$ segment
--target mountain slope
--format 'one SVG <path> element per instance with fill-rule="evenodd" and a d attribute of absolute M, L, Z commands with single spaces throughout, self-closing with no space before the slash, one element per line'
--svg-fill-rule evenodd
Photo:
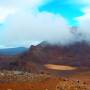
<path fill-rule="evenodd" d="M 36 63 L 47 64 L 49 63 L 60 64 L 75 66 L 83 66 L 90 67 L 90 45 L 84 42 L 80 42 L 82 43 L 75 43 L 71 45 L 67 46 L 55 45 L 45 44 L 45 42 L 43 46 L 42 43 L 36 46 L 31 46 L 30 50 L 29 50 L 21 55 L 19 58 L 24 60 Z"/>
<path fill-rule="evenodd" d="M 36 72 L 44 70 L 49 69 L 49 68 L 45 67 L 49 65 L 49 67 L 52 66 L 57 66 L 55 67 L 52 67 L 55 72 L 56 68 L 60 68 L 61 69 L 57 69 L 57 70 L 71 71 L 86 70 L 86 69 L 90 70 L 90 45 L 84 42 L 82 42 L 78 43 L 78 42 L 71 45 L 66 46 L 56 45 L 52 45 L 46 42 L 40 44 L 36 46 L 33 46 L 33 45 L 29 48 L 30 49 L 18 55 L 9 57 L 3 56 L 0 57 L 0 68 L 11 69 L 24 70 L 34 72 Z M 66 67 L 70 68 L 67 70 Z M 61 68 L 62 66 L 63 68 L 62 70 Z M 71 70 L 74 69 L 76 70 Z"/>

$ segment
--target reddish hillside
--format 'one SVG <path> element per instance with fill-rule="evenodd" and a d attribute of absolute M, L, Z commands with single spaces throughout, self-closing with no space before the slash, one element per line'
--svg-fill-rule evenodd
<path fill-rule="evenodd" d="M 46 73 L 51 74 L 64 76 L 65 78 L 65 76 L 72 79 L 84 81 L 90 86 L 90 45 L 86 44 L 88 43 L 83 42 L 79 43 L 75 43 L 71 45 L 66 46 L 56 45 L 52 45 L 46 42 L 42 43 L 36 46 L 31 46 L 29 50 L 26 52 L 20 55 L 16 56 L 1 56 L 0 59 L 0 69 L 18 70 L 29 71 L 29 72 L 38 73 L 43 73 L 41 74 Z"/>
<path fill-rule="evenodd" d="M 90 45 L 86 44 L 88 43 L 83 42 L 79 43 L 75 43 L 71 45 L 64 46 L 58 45 L 52 45 L 46 42 L 42 42 L 42 43 L 36 46 L 31 46 L 29 50 L 22 54 L 17 56 L 0 56 L 0 66 L 1 70 L 3 68 L 14 69 L 27 70 L 25 69 L 32 71 L 34 70 L 37 71 L 37 69 L 41 69 L 42 67 L 42 65 L 51 64 L 55 64 L 70 66 L 82 68 L 83 67 L 88 68 L 86 67 L 90 68 Z"/>
<path fill-rule="evenodd" d="M 79 66 L 77 67 L 81 66 L 90 67 L 90 45 L 87 44 L 83 42 L 84 43 L 76 43 L 71 45 L 65 46 L 55 45 L 51 45 L 47 43 L 48 44 L 43 43 L 45 44 L 42 43 L 36 46 L 31 46 L 30 50 L 27 50 L 29 51 L 25 53 L 20 56 L 19 58 L 25 61 L 28 61 L 41 64 L 46 64 L 50 63 L 57 64 L 69 65 L 74 66 Z"/>

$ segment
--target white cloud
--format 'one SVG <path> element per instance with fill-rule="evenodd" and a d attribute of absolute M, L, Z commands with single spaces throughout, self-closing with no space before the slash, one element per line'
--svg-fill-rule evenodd
<path fill-rule="evenodd" d="M 4 22 L 8 16 L 14 14 L 16 11 L 16 9 L 12 8 L 14 9 L 4 7 L 0 7 L 0 23 L 4 23 Z"/>
<path fill-rule="evenodd" d="M 30 4 L 31 6 L 35 6 L 41 3 L 43 0 L 2 0 L 4 1 L 0 0 L 0 5 L 3 6 L 7 6 L 12 7 L 10 6 L 15 7 L 16 6 L 21 7 L 23 5 Z"/>
<path fill-rule="evenodd" d="M 29 8 L 30 10 L 38 8 L 38 6 L 51 0 L 2 0 L 4 1 L 0 0 L 0 23 L 3 23 L 9 15 L 14 14 L 12 13 L 17 13 L 17 11 L 22 10 L 24 11 L 25 9 Z"/>
<path fill-rule="evenodd" d="M 7 7 L 14 8 L 24 8 L 28 7 L 33 8 L 37 8 L 37 7 L 50 1 L 53 1 L 51 0 L 0 0 L 0 7 L 2 7 L 3 6 L 9 8 Z"/>
<path fill-rule="evenodd" d="M 84 15 L 74 18 L 80 22 L 78 23 L 83 22 L 84 22 L 84 20 L 90 19 L 90 8 L 89 7 L 87 8 L 82 9 L 82 13 L 83 11 Z"/>
<path fill-rule="evenodd" d="M 76 18 L 74 18 L 78 21 L 79 25 L 79 33 L 83 34 L 82 35 L 82 39 L 83 39 L 90 42 L 90 8 L 85 8 L 84 10 L 83 8 L 84 15 Z"/>
<path fill-rule="evenodd" d="M 66 19 L 60 15 L 58 15 L 46 12 L 38 12 L 38 6 L 49 1 L 50 0 L 12 0 L 14 1 L 10 0 L 8 0 L 4 3 L 3 1 L 2 4 L 8 4 L 6 5 L 5 6 L 5 7 L 11 6 L 11 7 L 19 9 L 19 12 L 14 13 L 14 14 L 9 16 L 8 14 L 8 17 L 7 17 L 5 25 L 6 25 L 6 30 L 2 31 L 0 38 L 3 38 L 0 41 L 3 44 L 7 46 L 12 46 L 10 45 L 17 46 L 21 45 L 28 46 L 29 43 L 27 42 L 32 41 L 38 41 L 36 42 L 40 41 L 47 40 L 52 43 L 59 43 L 64 44 L 71 43 L 73 38 L 72 33 L 71 35 L 70 29 L 68 23 Z M 29 12 L 25 11 L 28 8 L 30 8 L 30 10 Z M 10 7 L 9 8 L 9 10 L 7 11 L 12 14 L 10 8 Z M 6 10 L 5 13 L 6 17 L 7 16 L 6 14 Z M 30 7 L 29 6 L 30 4 Z M 10 12 L 9 11 L 10 10 Z"/>
<path fill-rule="evenodd" d="M 44 12 L 40 13 L 39 12 L 35 14 L 31 13 L 21 12 L 13 16 L 8 19 L 7 24 L 8 25 L 7 30 L 6 29 L 3 33 L 3 42 L 8 45 L 10 45 L 16 43 L 23 42 L 27 41 L 26 42 L 31 40 L 32 41 L 40 41 L 47 40 L 51 42 L 52 43 L 56 43 L 58 42 L 63 44 L 68 43 L 70 43 L 72 38 L 71 39 L 72 35 L 70 32 L 68 24 L 66 20 L 66 19 L 59 15 L 55 15 L 51 13 Z"/>

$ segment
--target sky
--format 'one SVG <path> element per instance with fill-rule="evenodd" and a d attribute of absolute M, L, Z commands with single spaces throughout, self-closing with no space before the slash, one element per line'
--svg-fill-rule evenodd
<path fill-rule="evenodd" d="M 78 40 L 83 40 L 83 39 L 89 42 L 90 40 L 90 24 L 89 26 L 90 20 L 90 0 L 0 0 L 0 47 L 15 47 L 22 46 L 29 47 L 31 43 L 32 44 L 36 44 L 35 45 L 42 41 L 48 41 L 52 43 L 56 43 L 65 44 L 71 43 Z M 78 29 L 77 33 L 81 33 L 82 35 L 80 38 L 72 34 L 71 31 L 70 27 L 78 27 Z"/>

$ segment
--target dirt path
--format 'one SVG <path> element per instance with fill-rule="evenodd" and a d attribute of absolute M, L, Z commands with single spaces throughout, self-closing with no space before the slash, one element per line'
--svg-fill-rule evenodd
<path fill-rule="evenodd" d="M 78 68 L 75 67 L 67 66 L 63 65 L 59 65 L 51 64 L 45 64 L 47 65 L 43 65 L 48 69 L 55 70 L 74 70 Z"/>

